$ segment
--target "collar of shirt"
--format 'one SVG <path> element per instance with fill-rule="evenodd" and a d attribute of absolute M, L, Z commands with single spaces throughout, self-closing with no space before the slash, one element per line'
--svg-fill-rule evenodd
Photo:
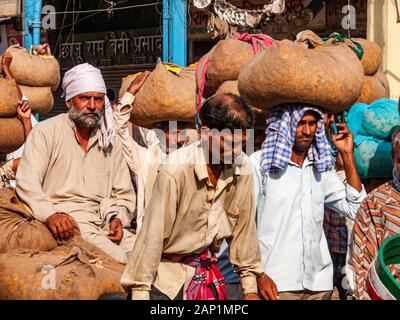
<path fill-rule="evenodd" d="M 307 158 L 309 157 L 306 157 L 303 163 L 303 166 L 302 167 L 293 161 L 291 160 L 290 159 L 288 165 L 297 167 L 301 169 L 304 169 L 308 167 L 308 166 L 312 166 L 314 162 L 312 159 L 311 161 Z"/>

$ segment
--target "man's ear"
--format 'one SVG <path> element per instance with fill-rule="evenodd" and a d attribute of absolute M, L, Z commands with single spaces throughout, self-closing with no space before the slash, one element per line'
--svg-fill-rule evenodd
<path fill-rule="evenodd" d="M 66 104 L 67 109 L 69 110 L 71 107 L 71 100 L 73 99 L 71 99 L 65 102 Z"/>

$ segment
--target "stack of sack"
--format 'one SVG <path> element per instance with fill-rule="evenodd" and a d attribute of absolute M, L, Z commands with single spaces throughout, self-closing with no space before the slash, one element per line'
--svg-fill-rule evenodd
<path fill-rule="evenodd" d="M 147 128 L 152 128 L 156 124 L 163 121 L 170 121 L 174 120 L 187 122 L 189 127 L 194 126 L 194 122 L 196 113 L 196 95 L 195 66 L 189 66 L 184 68 L 174 65 L 166 63 L 159 63 L 149 76 L 136 96 L 134 101 L 130 120 L 135 125 Z M 127 90 L 131 83 L 138 74 L 130 75 L 122 79 L 122 84 L 119 93 L 120 99 Z"/>
<path fill-rule="evenodd" d="M 196 72 L 197 98 L 197 106 L 199 111 L 204 100 L 216 94 L 225 93 L 231 93 L 239 95 L 238 82 L 240 72 L 253 60 L 255 56 L 259 54 L 277 42 L 277 41 L 266 35 L 260 34 L 244 34 L 232 38 L 219 41 L 208 53 L 201 58 L 197 65 Z M 255 114 L 256 124 L 264 124 L 267 113 L 254 104 L 251 105 Z"/>
<path fill-rule="evenodd" d="M 362 179 L 379 178 L 388 178 L 392 177 L 393 165 L 391 155 L 391 135 L 400 124 L 400 117 L 398 109 L 398 102 L 396 101 L 384 98 L 377 101 L 369 105 L 362 103 L 355 104 L 346 114 L 347 124 L 354 136 L 354 142 L 355 146 L 354 150 L 358 171 Z"/>
<path fill-rule="evenodd" d="M 10 67 L 11 71 L 16 82 L 4 79 L 0 79 L 0 92 L 2 100 L 0 103 L 0 152 L 8 153 L 16 150 L 22 145 L 24 137 L 22 125 L 16 117 L 18 102 L 16 83 L 18 84 L 22 92 L 29 100 L 29 105 L 34 113 L 38 113 L 42 115 L 47 113 L 52 109 L 54 102 L 52 93 L 58 88 L 60 81 L 60 67 L 55 57 L 47 53 L 50 50 L 47 45 L 41 46 L 39 50 L 35 54 L 31 54 L 25 49 L 17 45 L 8 48 L 6 51 L 10 53 L 13 58 Z M 2 67 L 0 62 L 0 72 Z"/>
<path fill-rule="evenodd" d="M 20 120 L 16 118 L 18 103 L 18 96 L 17 85 L 15 81 L 6 79 L 0 77 L 0 153 L 9 153 L 18 149 L 24 142 L 24 129 Z"/>
<path fill-rule="evenodd" d="M 327 112 L 338 113 L 346 110 L 356 102 L 361 94 L 364 81 L 364 69 L 357 55 L 347 46 L 330 46 L 324 45 L 323 41 L 311 31 L 307 31 L 296 41 L 283 40 L 271 46 L 259 54 L 246 65 L 240 72 L 238 84 L 240 95 L 250 103 L 267 112 L 282 104 L 296 102 L 320 106 Z"/>
<path fill-rule="evenodd" d="M 389 82 L 385 74 L 379 70 L 382 63 L 382 50 L 376 43 L 362 38 L 354 38 L 350 39 L 336 34 L 334 34 L 324 40 L 326 45 L 341 46 L 349 46 L 359 57 L 364 70 L 364 80 L 361 93 L 357 101 L 368 104 L 383 98 L 389 98 L 390 96 Z"/>
<path fill-rule="evenodd" d="M 124 290 L 120 284 L 120 279 L 124 269 L 123 265 L 114 260 L 98 248 L 83 240 L 80 236 L 76 236 L 68 242 L 58 243 L 44 224 L 34 219 L 24 205 L 17 199 L 14 188 L 2 188 L 0 192 L 0 300 L 9 299 L 44 300 L 65 299 L 79 300 L 86 299 L 90 300 L 97 299 L 104 295 L 117 294 L 123 294 Z"/>

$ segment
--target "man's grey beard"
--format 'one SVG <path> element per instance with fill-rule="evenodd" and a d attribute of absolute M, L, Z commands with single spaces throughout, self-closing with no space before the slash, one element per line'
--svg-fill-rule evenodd
<path fill-rule="evenodd" d="M 76 125 L 79 126 L 89 128 L 93 128 L 99 125 L 101 119 L 104 113 L 97 110 L 93 111 L 89 111 L 88 109 L 78 110 L 74 105 L 72 99 L 71 102 L 71 106 L 68 112 L 69 114 L 70 119 L 75 122 Z M 92 116 L 88 116 L 88 114 L 94 115 Z"/>

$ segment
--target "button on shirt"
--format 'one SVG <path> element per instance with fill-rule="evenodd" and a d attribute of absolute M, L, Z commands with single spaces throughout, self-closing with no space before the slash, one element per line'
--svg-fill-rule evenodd
<path fill-rule="evenodd" d="M 324 205 L 354 220 L 357 211 L 366 194 L 364 189 L 360 192 L 342 182 L 334 170 L 322 173 L 315 170 L 311 162 L 306 159 L 301 167 L 291 161 L 286 168 L 276 173 L 271 173 L 263 180 L 260 171 L 260 165 L 262 157 L 262 151 L 258 151 L 251 156 L 255 180 L 256 221 L 263 266 L 265 273 L 275 281 L 279 292 L 299 290 L 324 291 L 332 290 L 333 269 L 326 238 L 323 229 Z"/>

